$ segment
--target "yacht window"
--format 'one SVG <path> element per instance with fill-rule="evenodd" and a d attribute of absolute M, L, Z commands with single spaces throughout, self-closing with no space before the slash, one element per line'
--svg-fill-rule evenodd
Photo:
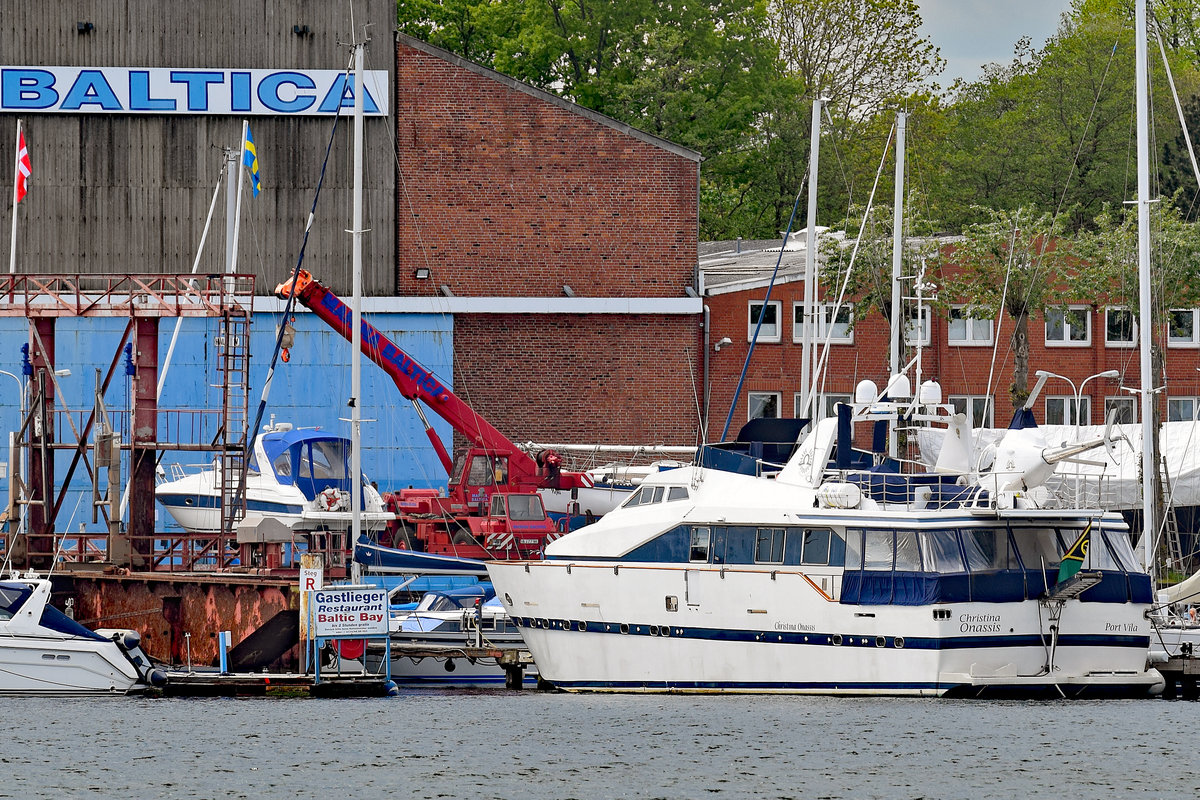
<path fill-rule="evenodd" d="M 779 564 L 783 562 L 785 531 L 781 528 L 758 528 L 755 555 L 755 562 Z"/>
<path fill-rule="evenodd" d="M 348 443 L 340 441 L 325 441 L 313 442 L 310 448 L 306 448 L 309 452 L 307 463 L 302 462 L 302 475 L 307 477 L 310 471 L 312 479 L 319 480 L 344 480 L 347 476 L 346 466 L 348 454 Z"/>
<path fill-rule="evenodd" d="M 862 554 L 863 549 L 862 545 L 863 533 L 862 529 L 851 529 L 847 530 L 845 544 L 845 568 L 848 570 L 861 570 L 863 565 Z"/>
<path fill-rule="evenodd" d="M 711 534 L 711 529 L 707 527 L 695 527 L 691 529 L 691 539 L 689 560 L 693 562 L 708 562 L 708 557 Z"/>
<path fill-rule="evenodd" d="M 667 498 L 668 502 L 680 500 L 685 500 L 689 498 L 689 493 L 687 487 L 669 487 Z"/>
<path fill-rule="evenodd" d="M 654 487 L 653 496 L 653 500 L 648 502 L 658 503 L 661 502 L 664 496 L 665 492 L 665 487 L 660 486 L 658 487 Z"/>
<path fill-rule="evenodd" d="M 911 531 L 897 531 L 896 538 L 896 558 L 895 567 L 896 571 L 914 572 L 921 571 L 921 562 L 919 548 L 916 533 Z"/>
<path fill-rule="evenodd" d="M 292 473 L 291 454 L 289 450 L 276 457 L 272 463 L 272 467 L 277 476 L 282 477 L 291 477 Z"/>
<path fill-rule="evenodd" d="M 945 530 L 943 531 L 921 531 L 921 549 L 923 570 L 927 572 L 945 573 L 961 573 L 965 571 L 964 563 L 958 542 L 957 530 Z"/>
<path fill-rule="evenodd" d="M 624 504 L 625 507 L 633 507 L 653 502 L 653 487 L 645 486 L 636 490 Z"/>
<path fill-rule="evenodd" d="M 805 565 L 829 565 L 829 555 L 831 531 L 827 529 L 804 529 L 803 540 L 803 550 L 801 563 Z"/>
<path fill-rule="evenodd" d="M 1059 565 L 1065 550 L 1054 529 L 1046 528 L 1014 529 L 1023 564 L 1030 569 L 1042 569 L 1044 564 L 1046 569 Z M 1064 531 L 1064 536 L 1071 537 L 1072 531 Z M 1074 537 L 1066 545 L 1073 543 Z"/>
<path fill-rule="evenodd" d="M 1008 536 L 1006 529 L 986 528 L 971 528 L 963 531 L 963 544 L 966 555 L 968 567 L 971 571 L 990 571 L 1020 568 L 1014 554 L 1010 554 Z"/>
<path fill-rule="evenodd" d="M 539 521 L 545 519 L 545 512 L 540 495 L 533 494 L 529 495 L 508 495 L 508 507 L 509 517 L 515 521 Z"/>
<path fill-rule="evenodd" d="M 863 565 L 864 570 L 889 571 L 893 568 L 894 550 L 894 534 L 890 531 L 869 531 L 864 532 Z"/>
<path fill-rule="evenodd" d="M 1103 538 L 1114 561 L 1122 570 L 1127 571 L 1135 570 L 1138 561 L 1133 551 L 1127 534 L 1122 531 L 1103 531 Z"/>
<path fill-rule="evenodd" d="M 27 586 L 0 586 L 0 620 L 10 619 L 18 612 L 32 592 Z"/>

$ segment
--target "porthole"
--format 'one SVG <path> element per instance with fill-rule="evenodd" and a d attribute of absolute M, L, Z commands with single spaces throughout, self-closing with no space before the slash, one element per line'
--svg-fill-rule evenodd
<path fill-rule="evenodd" d="M 832 638 L 832 643 L 836 646 L 840 646 L 842 643 L 842 635 L 838 634 L 834 634 Z"/>
<path fill-rule="evenodd" d="M 659 629 L 657 625 L 652 625 L 649 629 L 650 635 L 657 637 L 659 634 Z"/>
<path fill-rule="evenodd" d="M 897 636 L 894 640 L 894 644 L 896 648 L 903 648 L 905 645 L 905 641 L 903 637 Z"/>
<path fill-rule="evenodd" d="M 586 631 L 588 627 L 588 623 L 585 621 L 578 621 L 577 626 L 579 631 Z"/>
<path fill-rule="evenodd" d="M 626 623 L 622 623 L 620 626 L 620 634 L 629 634 L 629 625 Z"/>
<path fill-rule="evenodd" d="M 876 647 L 886 647 L 886 637 L 878 636 L 875 641 Z"/>
<path fill-rule="evenodd" d="M 661 635 L 664 637 L 669 637 L 671 634 L 671 630 L 669 626 L 663 626 L 660 630 Z"/>

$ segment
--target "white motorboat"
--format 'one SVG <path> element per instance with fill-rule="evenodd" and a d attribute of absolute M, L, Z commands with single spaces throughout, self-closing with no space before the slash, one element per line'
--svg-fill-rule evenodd
<path fill-rule="evenodd" d="M 165 682 L 165 674 L 153 668 L 140 647 L 140 637 L 135 632 L 114 630 L 91 631 L 50 605 L 51 583 L 47 578 L 15 577 L 0 582 L 0 695 L 24 696 L 119 695 L 137 692 Z"/>
<path fill-rule="evenodd" d="M 509 649 L 524 647 L 520 631 L 510 619 L 488 583 L 463 588 L 425 593 L 414 609 L 394 612 L 390 620 L 392 649 L 391 678 L 398 686 L 442 688 L 478 688 L 506 686 L 506 672 L 493 657 L 477 657 L 469 654 L 474 649 L 488 647 Z M 366 656 L 366 665 L 371 672 L 381 672 L 382 646 L 372 646 Z M 536 685 L 537 671 L 532 667 L 524 672 L 523 680 L 526 686 Z M 405 647 L 417 647 L 423 655 L 406 655 Z"/>
<path fill-rule="evenodd" d="M 1060 463 L 1103 442 L 1091 442 L 1054 449 L 1029 447 L 1020 436 L 999 446 L 993 472 L 973 472 L 970 429 L 965 417 L 940 402 L 940 387 L 928 382 L 914 403 L 902 377 L 889 383 L 887 402 L 869 381 L 860 386 L 855 403 L 817 426 L 774 479 L 690 466 L 650 476 L 622 507 L 547 546 L 544 561 L 488 563 L 497 592 L 523 636 L 544 680 L 570 691 L 746 692 L 976 696 L 988 694 L 1138 696 L 1162 690 L 1162 676 L 1149 665 L 1151 581 L 1133 554 L 1123 518 L 1094 508 L 1036 508 L 1027 493 Z M 901 474 L 888 453 L 854 450 L 853 422 L 898 424 L 946 424 L 952 431 L 933 472 Z M 1090 543 L 1078 572 L 1061 580 L 1060 564 L 1080 542 Z"/>
<path fill-rule="evenodd" d="M 269 517 L 296 531 L 347 529 L 351 520 L 351 490 L 356 483 L 363 499 L 362 525 L 368 530 L 381 530 L 395 516 L 386 509 L 379 493 L 364 476 L 356 482 L 350 480 L 350 440 L 315 428 L 294 428 L 288 423 L 275 423 L 265 427 L 256 440 L 246 479 L 246 522 Z M 156 498 L 182 528 L 191 533 L 219 533 L 221 522 L 221 477 L 216 463 L 190 473 L 178 464 L 172 467 L 172 479 L 156 486 Z"/>

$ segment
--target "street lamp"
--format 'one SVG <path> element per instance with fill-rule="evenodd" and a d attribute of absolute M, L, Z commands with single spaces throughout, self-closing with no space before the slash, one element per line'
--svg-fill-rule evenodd
<path fill-rule="evenodd" d="M 1043 370 L 1036 371 L 1035 375 L 1044 382 L 1044 379 L 1052 377 L 1060 379 L 1070 384 L 1075 402 L 1074 413 L 1075 420 L 1074 425 L 1078 428 L 1080 424 L 1082 393 L 1088 382 L 1100 378 L 1115 378 L 1120 376 L 1119 370 L 1111 369 L 1087 377 L 1077 386 L 1073 380 L 1063 375 Z"/>

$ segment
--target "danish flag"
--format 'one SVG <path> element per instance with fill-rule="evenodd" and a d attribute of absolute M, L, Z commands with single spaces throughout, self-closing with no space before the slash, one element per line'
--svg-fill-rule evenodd
<path fill-rule="evenodd" d="M 23 133 L 21 132 L 18 139 L 17 148 L 16 195 L 16 202 L 20 202 L 27 192 L 26 182 L 31 173 L 31 164 Z"/>

